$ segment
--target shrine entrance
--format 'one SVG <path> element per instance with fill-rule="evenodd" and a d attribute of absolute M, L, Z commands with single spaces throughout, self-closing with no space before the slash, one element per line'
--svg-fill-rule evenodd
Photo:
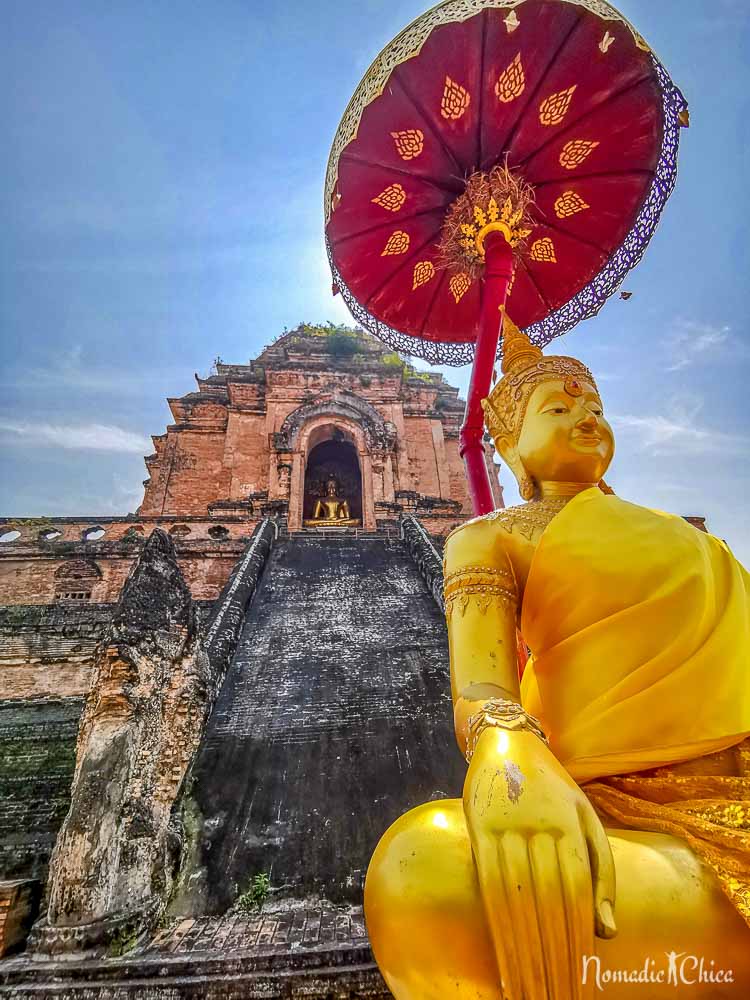
<path fill-rule="evenodd" d="M 332 428 L 331 437 L 316 444 L 309 451 L 305 473 L 304 488 L 303 523 L 305 527 L 326 526 L 362 526 L 362 478 L 356 447 L 339 428 Z"/>

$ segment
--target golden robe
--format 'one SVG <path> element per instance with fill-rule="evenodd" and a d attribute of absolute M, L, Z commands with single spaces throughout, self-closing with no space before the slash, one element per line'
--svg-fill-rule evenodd
<path fill-rule="evenodd" d="M 535 554 L 524 593 L 521 630 L 532 652 L 520 687 L 524 707 L 541 721 L 554 752 L 599 810 L 627 826 L 679 835 L 714 870 L 727 894 L 750 924 L 750 752 L 739 746 L 750 733 L 750 577 L 722 541 L 695 528 L 679 517 L 640 507 L 593 488 L 574 497 L 546 528 Z"/>

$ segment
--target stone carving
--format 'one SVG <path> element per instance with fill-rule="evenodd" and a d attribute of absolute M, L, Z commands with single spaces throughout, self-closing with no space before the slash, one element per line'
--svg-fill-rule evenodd
<path fill-rule="evenodd" d="M 389 452 L 394 449 L 396 441 L 396 429 L 392 423 L 385 421 L 377 410 L 367 401 L 353 393 L 334 391 L 321 394 L 310 402 L 302 405 L 288 415 L 282 425 L 280 432 L 273 435 L 273 445 L 276 451 L 297 451 L 296 443 L 301 428 L 311 419 L 317 416 L 337 416 L 354 422 L 363 429 L 368 450 L 372 451 Z"/>
<path fill-rule="evenodd" d="M 290 494 L 291 486 L 292 463 L 281 461 L 277 465 L 277 470 L 279 486 L 279 490 L 282 497 L 288 498 Z"/>
<path fill-rule="evenodd" d="M 454 500 L 446 498 L 429 496 L 412 490 L 395 490 L 395 501 L 400 509 L 410 513 L 418 510 L 429 512 L 459 513 L 461 509 L 461 504 Z"/>
<path fill-rule="evenodd" d="M 269 517 L 257 526 L 244 554 L 230 576 L 206 625 L 204 644 L 209 658 L 213 693 L 217 691 L 224 677 L 227 667 L 235 648 L 246 610 L 252 599 L 277 533 L 277 526 Z"/>
<path fill-rule="evenodd" d="M 159 528 L 152 533 L 126 585 L 110 625 L 97 651 L 93 682 L 85 703 L 80 727 L 70 809 L 57 840 L 50 865 L 48 914 L 32 934 L 33 947 L 50 952 L 95 948 L 139 932 L 157 920 L 170 884 L 175 837 L 170 828 L 170 813 L 186 769 L 199 740 L 209 699 L 209 660 L 201 645 L 196 609 L 176 561 L 173 541 Z"/>
<path fill-rule="evenodd" d="M 401 537 L 440 609 L 445 610 L 443 594 L 443 573 L 442 560 L 424 527 L 417 518 L 412 515 L 404 515 L 400 520 L 400 527 Z"/>

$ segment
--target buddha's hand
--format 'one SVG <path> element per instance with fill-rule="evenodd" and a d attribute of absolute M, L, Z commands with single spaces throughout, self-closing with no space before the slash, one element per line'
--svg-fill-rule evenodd
<path fill-rule="evenodd" d="M 594 932 L 605 939 L 617 934 L 614 922 L 615 870 L 609 843 L 600 821 L 589 801 L 541 739 L 531 732 L 486 727 L 479 737 L 465 781 L 463 800 L 485 910 L 502 980 L 504 997 L 529 1000 L 581 998 L 590 991 L 581 984 L 583 956 L 594 954 Z"/>

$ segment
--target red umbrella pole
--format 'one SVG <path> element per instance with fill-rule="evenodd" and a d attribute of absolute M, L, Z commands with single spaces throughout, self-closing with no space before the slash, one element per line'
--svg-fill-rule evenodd
<path fill-rule="evenodd" d="M 481 402 L 489 394 L 501 327 L 502 311 L 513 271 L 512 250 L 503 233 L 496 231 L 487 234 L 484 245 L 485 253 L 484 289 L 480 329 L 477 340 L 464 420 L 460 433 L 460 453 L 464 460 L 471 499 L 475 515 L 483 515 L 495 509 L 483 446 L 484 420 Z"/>

